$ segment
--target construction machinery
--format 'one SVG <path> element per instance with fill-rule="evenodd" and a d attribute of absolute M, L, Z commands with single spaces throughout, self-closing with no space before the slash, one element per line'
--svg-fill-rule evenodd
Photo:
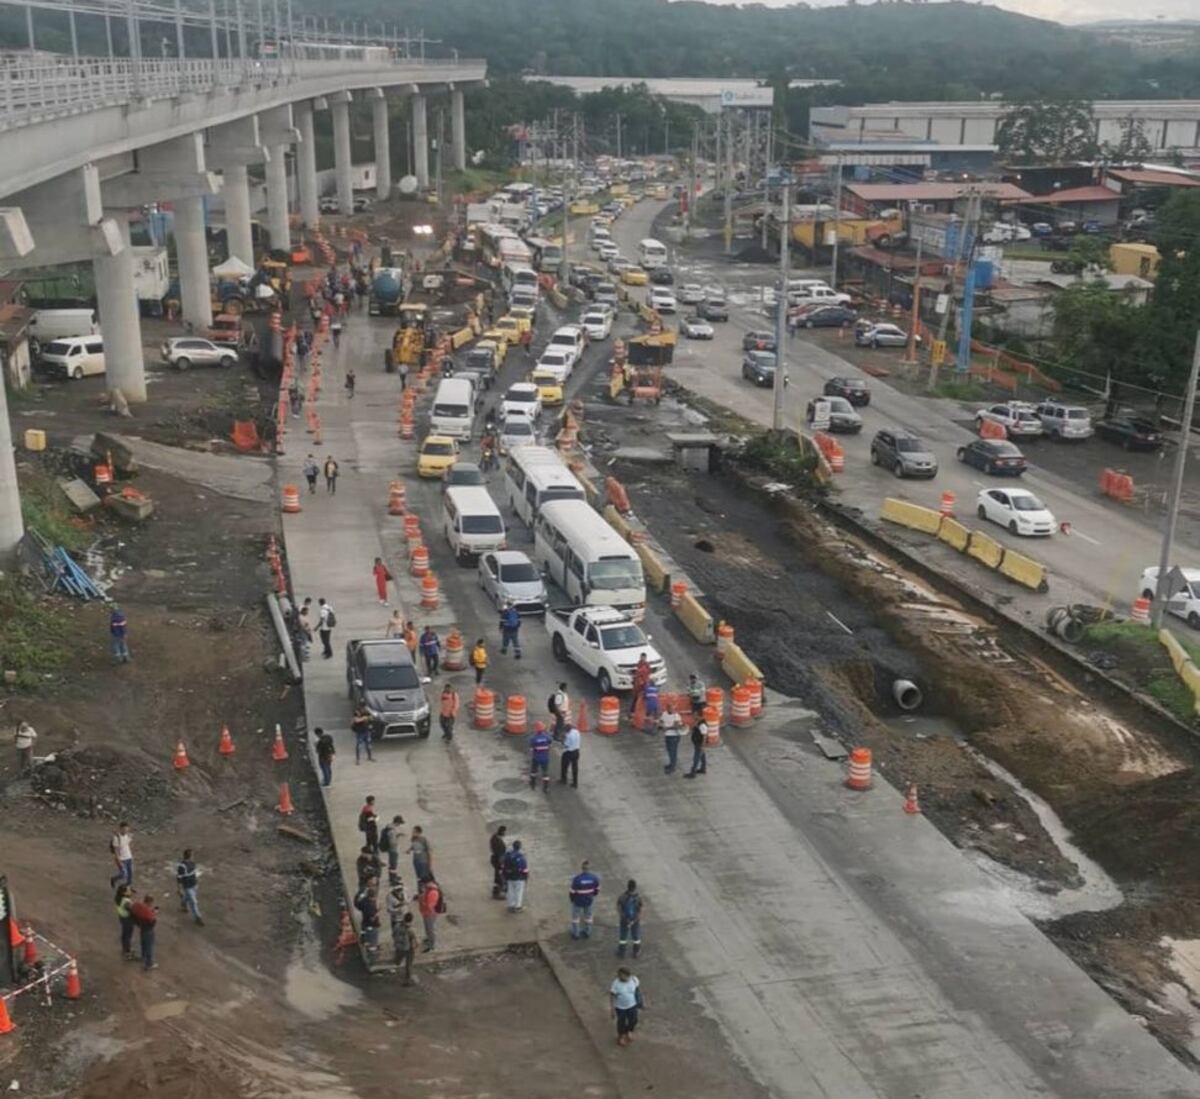
<path fill-rule="evenodd" d="M 404 301 L 398 308 L 399 326 L 394 333 L 392 349 L 396 361 L 409 365 L 419 365 L 422 350 L 425 345 L 427 328 L 429 324 L 429 307 L 423 302 Z"/>
<path fill-rule="evenodd" d="M 396 314 L 404 298 L 403 272 L 397 267 L 380 267 L 375 271 L 371 284 L 368 311 L 371 316 Z"/>

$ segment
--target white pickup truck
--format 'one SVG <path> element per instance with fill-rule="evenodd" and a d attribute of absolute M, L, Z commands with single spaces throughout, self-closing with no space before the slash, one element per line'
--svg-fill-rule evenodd
<path fill-rule="evenodd" d="M 571 609 L 551 609 L 545 616 L 546 627 L 551 637 L 553 654 L 560 661 L 571 660 L 597 681 L 601 694 L 631 689 L 633 672 L 643 652 L 651 666 L 652 680 L 659 685 L 665 683 L 667 676 L 665 662 L 638 625 L 623 612 L 613 607 L 585 606 Z"/>

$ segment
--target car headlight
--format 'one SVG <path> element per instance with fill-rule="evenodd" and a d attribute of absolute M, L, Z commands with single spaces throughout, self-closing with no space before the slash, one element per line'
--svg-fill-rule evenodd
<path fill-rule="evenodd" d="M 430 705 L 426 702 L 418 706 L 414 712 L 415 718 L 419 720 L 429 716 L 430 712 Z"/>

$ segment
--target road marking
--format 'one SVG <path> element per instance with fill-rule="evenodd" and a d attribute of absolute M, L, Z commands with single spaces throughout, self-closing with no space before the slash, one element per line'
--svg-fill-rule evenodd
<path fill-rule="evenodd" d="M 839 619 L 830 611 L 826 610 L 827 616 L 847 634 L 852 636 L 854 632 Z"/>
<path fill-rule="evenodd" d="M 1069 537 L 1077 537 L 1081 538 L 1087 542 L 1096 546 L 1101 546 L 1101 542 L 1083 533 L 1072 526 Z"/>

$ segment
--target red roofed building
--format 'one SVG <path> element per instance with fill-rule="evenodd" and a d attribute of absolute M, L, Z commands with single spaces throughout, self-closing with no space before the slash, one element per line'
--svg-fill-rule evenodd
<path fill-rule="evenodd" d="M 1120 193 L 1108 186 L 1090 185 L 1060 190 L 1030 198 L 1020 204 L 1027 214 L 1041 215 L 1035 219 L 1057 223 L 1068 221 L 1082 222 L 1093 221 L 1103 226 L 1115 225 L 1119 220 Z"/>

